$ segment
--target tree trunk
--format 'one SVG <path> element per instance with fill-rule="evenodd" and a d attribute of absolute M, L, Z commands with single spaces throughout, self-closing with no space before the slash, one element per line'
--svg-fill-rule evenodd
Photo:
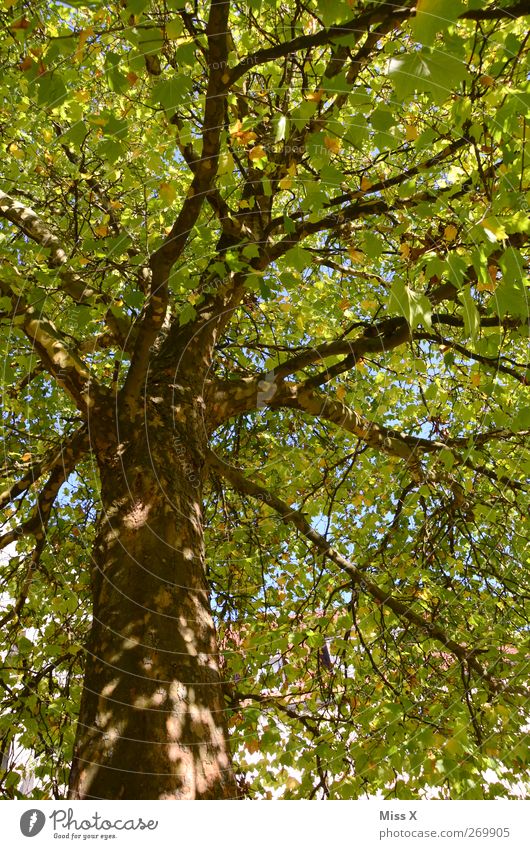
<path fill-rule="evenodd" d="M 130 433 L 119 434 L 120 443 L 110 458 L 99 455 L 103 510 L 93 554 L 93 623 L 87 652 L 85 678 L 68 797 L 74 799 L 235 799 L 237 791 L 227 739 L 224 701 L 219 669 L 216 635 L 211 613 L 204 561 L 202 509 L 204 423 L 197 398 L 163 398 L 150 395 L 145 404 L 146 414 Z"/>

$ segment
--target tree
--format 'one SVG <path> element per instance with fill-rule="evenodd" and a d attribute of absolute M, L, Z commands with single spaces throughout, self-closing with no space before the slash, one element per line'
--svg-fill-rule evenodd
<path fill-rule="evenodd" d="M 3 560 L 3 793 L 20 798 L 21 767 L 7 756 L 13 736 L 33 755 L 34 795 L 73 798 L 205 799 L 281 793 L 288 798 L 353 798 L 377 791 L 407 799 L 430 791 L 457 799 L 511 795 L 510 783 L 530 777 L 527 739 L 528 571 L 526 483 L 529 469 L 528 334 L 528 64 L 527 3 L 424 0 L 414 3 L 253 0 L 196 4 L 173 0 L 80 0 L 49 4 L 8 0 L 2 12 L 1 308 L 4 370 Z"/>

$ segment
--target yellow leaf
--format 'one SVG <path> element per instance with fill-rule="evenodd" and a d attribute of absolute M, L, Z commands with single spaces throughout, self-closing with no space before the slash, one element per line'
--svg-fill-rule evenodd
<path fill-rule="evenodd" d="M 230 135 L 240 144 L 245 144 L 249 143 L 257 138 L 256 132 L 249 130 L 243 130 L 241 121 L 238 119 L 235 124 L 230 127 Z"/>
<path fill-rule="evenodd" d="M 248 144 L 256 140 L 257 134 L 253 131 L 245 131 L 238 134 L 237 140 L 241 144 Z"/>
<path fill-rule="evenodd" d="M 400 252 L 403 258 L 408 258 L 410 254 L 410 247 L 408 243 L 404 242 L 400 244 Z"/>
<path fill-rule="evenodd" d="M 419 135 L 417 128 L 413 125 L 406 125 L 405 129 L 406 141 L 413 141 L 417 139 Z"/>
<path fill-rule="evenodd" d="M 173 183 L 162 182 L 159 188 L 159 193 L 160 197 L 164 203 L 168 207 L 172 205 L 176 197 L 176 189 Z"/>
<path fill-rule="evenodd" d="M 331 152 L 336 154 L 340 153 L 341 149 L 341 144 L 340 139 L 326 136 L 324 138 L 324 144 L 327 149 Z"/>
<path fill-rule="evenodd" d="M 478 281 L 477 286 L 478 291 L 483 291 L 494 292 L 497 287 L 497 273 L 498 269 L 496 265 L 489 265 L 488 268 L 489 281 Z"/>
<path fill-rule="evenodd" d="M 452 242 L 456 238 L 458 231 L 455 225 L 451 224 L 445 227 L 444 232 L 444 238 L 446 242 Z"/>
<path fill-rule="evenodd" d="M 165 31 L 166 35 L 169 40 L 175 40 L 179 38 L 182 34 L 183 30 L 183 26 L 180 17 L 176 17 L 169 21 L 165 25 Z"/>
<path fill-rule="evenodd" d="M 351 305 L 351 303 L 348 299 L 344 298 L 338 302 L 338 305 L 339 309 L 344 310 L 348 309 Z"/>
<path fill-rule="evenodd" d="M 487 74 L 481 76 L 479 80 L 484 86 L 489 87 L 493 86 L 495 83 L 495 81 L 493 77 Z"/>
<path fill-rule="evenodd" d="M 318 90 L 313 92 L 306 95 L 305 99 L 308 101 L 315 102 L 320 102 L 322 99 L 324 93 L 325 92 L 321 89 Z"/>
<path fill-rule="evenodd" d="M 479 386 L 481 381 L 481 377 L 479 373 L 473 373 L 471 376 L 471 382 L 473 386 L 477 387 Z"/>
<path fill-rule="evenodd" d="M 459 754 L 462 750 L 462 746 L 460 742 L 457 738 L 453 737 L 447 740 L 445 746 L 446 751 L 451 755 L 455 755 Z"/>
<path fill-rule="evenodd" d="M 79 33 L 79 38 L 77 48 L 74 57 L 75 61 L 80 61 L 82 58 L 85 44 L 88 38 L 94 34 L 93 27 L 90 26 Z"/>
<path fill-rule="evenodd" d="M 250 160 L 253 161 L 262 159 L 267 158 L 267 154 L 261 145 L 257 145 L 250 150 L 248 154 Z"/>
<path fill-rule="evenodd" d="M 361 191 L 365 192 L 369 190 L 371 188 L 372 184 L 372 183 L 367 177 L 363 176 L 361 180 L 360 187 Z"/>
<path fill-rule="evenodd" d="M 17 144 L 13 142 L 9 145 L 8 150 L 11 156 L 19 160 L 24 158 L 24 152 L 19 148 Z"/>
<path fill-rule="evenodd" d="M 94 232 L 97 236 L 104 237 L 108 235 L 108 229 L 107 225 L 104 224 L 100 224 L 94 228 Z"/>
<path fill-rule="evenodd" d="M 295 790 L 296 788 L 300 786 L 300 782 L 295 778 L 291 776 L 289 776 L 286 781 L 285 783 L 288 790 Z"/>
<path fill-rule="evenodd" d="M 23 462 L 27 462 L 31 459 L 32 455 L 31 453 L 27 452 L 22 455 L 21 460 Z"/>
<path fill-rule="evenodd" d="M 348 252 L 350 259 L 354 262 L 359 263 L 363 262 L 364 258 L 364 253 L 360 250 L 352 246 L 348 247 Z"/>
<path fill-rule="evenodd" d="M 232 155 L 229 151 L 225 151 L 219 155 L 218 175 L 222 175 L 233 172 L 234 162 Z"/>
<path fill-rule="evenodd" d="M 501 241 L 507 238 L 507 233 L 502 223 L 497 218 L 491 217 L 482 221 L 481 225 L 492 242 L 493 241 Z"/>
<path fill-rule="evenodd" d="M 343 386 L 339 386 L 336 391 L 336 396 L 340 402 L 343 400 L 346 394 L 346 388 Z"/>
<path fill-rule="evenodd" d="M 281 190 L 288 190 L 292 185 L 292 181 L 291 177 L 287 176 L 285 176 L 279 181 L 278 185 Z"/>

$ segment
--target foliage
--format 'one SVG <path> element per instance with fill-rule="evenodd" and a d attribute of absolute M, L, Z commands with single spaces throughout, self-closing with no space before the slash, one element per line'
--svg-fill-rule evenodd
<path fill-rule="evenodd" d="M 62 797 L 71 753 L 90 610 L 89 562 L 98 502 L 98 476 L 83 431 L 83 364 L 111 392 L 123 386 L 150 304 L 149 259 L 171 239 L 181 246 L 170 270 L 167 326 L 195 327 L 209 298 L 241 285 L 212 357 L 209 378 L 218 381 L 222 414 L 210 447 L 237 472 L 213 465 L 205 502 L 209 579 L 222 652 L 233 752 L 249 796 L 356 798 L 367 793 L 408 799 L 429 793 L 458 799 L 510 796 L 510 784 L 529 777 L 527 688 L 529 561 L 527 540 L 530 404 L 528 397 L 529 88 L 526 4 L 425 0 L 401 3 L 256 0 L 232 2 L 223 60 L 215 56 L 206 25 L 210 6 L 173 0 L 47 3 L 5 0 L 2 9 L 0 260 L 4 457 L 4 597 L 1 737 L 6 749 L 14 734 L 32 754 L 39 783 L 32 796 Z M 32 327 L 36 317 L 63 354 L 62 377 Z M 5 797 L 20 798 L 20 770 L 10 761 L 1 781 Z M 213 97 L 222 102 L 222 126 L 208 130 L 203 117 Z M 239 400 L 249 384 L 257 390 L 257 404 Z M 358 572 L 341 568 L 336 551 Z M 220 143 L 205 155 L 216 129 Z M 181 217 L 196 198 L 196 215 Z"/>

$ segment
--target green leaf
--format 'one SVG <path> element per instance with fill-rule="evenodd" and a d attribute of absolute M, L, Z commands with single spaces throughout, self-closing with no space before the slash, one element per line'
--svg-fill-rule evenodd
<path fill-rule="evenodd" d="M 62 141 L 69 143 L 70 142 L 74 144 L 78 149 L 85 139 L 90 129 L 84 121 L 79 120 L 74 123 L 67 132 L 62 135 Z"/>
<path fill-rule="evenodd" d="M 183 307 L 179 315 L 179 325 L 182 326 L 186 324 L 195 319 L 197 313 L 195 308 L 191 303 L 187 302 Z"/>
<path fill-rule="evenodd" d="M 421 324 L 425 327 L 431 327 L 431 320 L 432 308 L 429 299 L 423 294 L 415 291 L 408 287 L 401 279 L 397 278 L 392 285 L 388 304 L 390 312 L 396 312 L 405 317 L 412 330 Z"/>
<path fill-rule="evenodd" d="M 102 128 L 104 134 L 111 137 L 122 140 L 126 138 L 128 133 L 128 121 L 125 119 L 118 118 L 113 114 L 108 114 L 106 118 L 105 123 Z"/>
<path fill-rule="evenodd" d="M 401 101 L 410 97 L 415 91 L 429 93 L 436 103 L 440 103 L 447 99 L 456 90 L 468 75 L 466 66 L 459 58 L 439 51 L 431 52 L 423 50 L 392 58 L 388 66 L 388 73 L 393 82 L 397 98 Z"/>
<path fill-rule="evenodd" d="M 416 4 L 416 14 L 411 23 L 412 34 L 415 39 L 425 45 L 431 45 L 434 41 L 436 34 L 441 31 L 446 30 L 458 17 L 464 10 L 464 3 L 460 0 L 419 0 Z"/>
<path fill-rule="evenodd" d="M 11 297 L 5 296 L 0 296 L 0 311 L 5 312 L 10 312 L 12 308 L 12 301 Z"/>
<path fill-rule="evenodd" d="M 275 121 L 275 137 L 274 135 L 275 142 L 279 142 L 285 139 L 287 134 L 288 128 L 288 118 L 284 115 L 280 115 Z"/>
<path fill-rule="evenodd" d="M 68 96 L 68 91 L 62 76 L 58 73 L 48 71 L 41 76 L 38 81 L 38 94 L 37 101 L 39 105 L 48 107 L 53 109 L 61 105 Z"/>
<path fill-rule="evenodd" d="M 458 293 L 458 298 L 462 304 L 464 324 L 466 334 L 470 337 L 473 343 L 477 339 L 480 328 L 480 316 L 471 293 L 469 287 L 466 287 Z"/>
<path fill-rule="evenodd" d="M 329 2 L 329 0 L 317 0 L 318 13 L 326 27 L 348 21 L 353 17 L 351 8 L 348 3 L 342 2 Z"/>
<path fill-rule="evenodd" d="M 193 83 L 191 79 L 181 74 L 176 74 L 169 79 L 160 80 L 153 88 L 152 97 L 153 102 L 159 103 L 167 114 L 172 114 L 178 107 L 182 103 L 186 100 Z"/>
<path fill-rule="evenodd" d="M 526 430 L 530 429 L 530 406 L 525 406 L 518 411 L 513 421 L 513 431 L 516 432 L 522 430 Z"/>
<path fill-rule="evenodd" d="M 311 252 L 304 249 L 297 245 L 296 247 L 289 249 L 286 253 L 284 258 L 286 263 L 302 273 L 311 263 L 313 258 Z"/>
<path fill-rule="evenodd" d="M 291 121 L 297 129 L 302 129 L 308 121 L 314 114 L 317 108 L 317 103 L 313 101 L 303 101 L 300 105 L 295 108 L 291 114 Z"/>
<path fill-rule="evenodd" d="M 113 139 L 106 139 L 99 143 L 97 148 L 98 152 L 103 158 L 104 160 L 114 164 L 125 154 L 126 150 L 123 145 Z"/>
<path fill-rule="evenodd" d="M 161 53 L 164 43 L 163 31 L 157 27 L 142 29 L 138 44 L 140 51 L 145 55 L 157 55 Z"/>
<path fill-rule="evenodd" d="M 137 290 L 131 290 L 123 293 L 123 300 L 125 304 L 129 307 L 133 309 L 139 310 L 143 306 L 145 299 L 145 295 L 141 292 Z"/>

